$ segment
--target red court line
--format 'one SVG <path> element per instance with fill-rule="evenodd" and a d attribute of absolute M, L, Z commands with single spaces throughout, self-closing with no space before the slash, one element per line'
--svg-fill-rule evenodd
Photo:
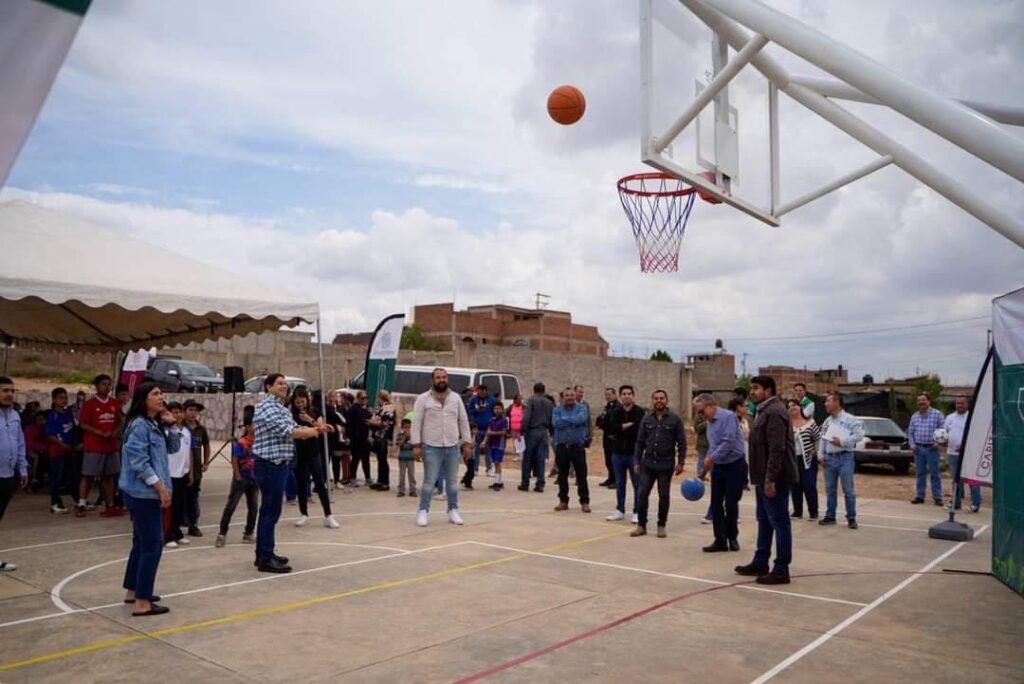
<path fill-rule="evenodd" d="M 702 589 L 671 598 L 571 637 L 564 640 L 457 680 L 455 684 L 468 684 L 486 679 L 497 673 L 514 668 L 522 664 L 619 626 L 671 605 L 697 596 L 756 582 L 756 578 Z M 896 574 L 905 575 L 932 575 L 955 576 L 940 571 L 918 572 L 894 571 L 873 571 L 871 572 L 851 572 L 811 573 L 791 576 L 793 579 L 819 577 L 834 577 L 839 576 Z"/>

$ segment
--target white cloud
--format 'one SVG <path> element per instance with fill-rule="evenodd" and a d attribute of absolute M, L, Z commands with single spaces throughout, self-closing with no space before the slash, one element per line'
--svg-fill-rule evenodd
<path fill-rule="evenodd" d="M 129 143 L 154 150 L 238 159 L 317 175 L 334 153 L 345 160 L 386 164 L 400 182 L 371 215 L 330 215 L 281 196 L 280 221 L 227 215 L 209 187 L 182 193 L 118 194 L 111 183 L 90 187 L 117 200 L 108 202 L 56 191 L 31 195 L 34 199 L 250 276 L 290 284 L 320 299 L 329 333 L 367 329 L 382 315 L 431 301 L 530 303 L 538 290 L 554 294 L 553 305 L 601 327 L 616 348 L 642 349 L 643 338 L 677 351 L 707 348 L 720 336 L 736 352 L 751 351 L 750 363 L 841 364 L 878 376 L 930 367 L 969 382 L 984 341 L 984 327 L 895 335 L 880 340 L 758 343 L 741 338 L 890 327 L 984 314 L 993 296 L 1019 285 L 1024 263 L 1021 251 L 896 169 L 888 169 L 787 216 L 783 228 L 770 229 L 730 209 L 698 203 L 684 239 L 679 275 L 638 275 L 635 245 L 613 188 L 617 177 L 644 168 L 638 163 L 639 83 L 635 4 L 590 0 L 576 3 L 306 3 L 300 11 L 284 3 L 94 4 L 56 88 L 68 104 L 51 119 L 65 126 L 82 126 L 99 115 L 132 123 Z M 966 9 L 958 2 L 840 4 L 790 0 L 772 3 L 946 94 L 1015 103 L 1024 93 L 1019 35 L 1024 27 L 1019 1 Z M 784 98 L 783 195 L 793 197 L 847 171 L 871 157 L 866 149 Z M 903 120 L 866 105 L 848 105 L 1015 215 L 1024 214 L 1019 185 L 968 160 L 964 154 Z M 587 116 L 572 128 L 553 125 L 543 107 L 548 90 L 567 81 L 581 86 L 588 98 Z M 465 191 L 496 220 L 420 208 L 403 193 L 403 185 L 421 196 L 425 189 Z M 165 195 L 195 197 L 200 202 L 175 209 L 145 204 Z M 306 161 L 305 149 L 328 153 Z"/>

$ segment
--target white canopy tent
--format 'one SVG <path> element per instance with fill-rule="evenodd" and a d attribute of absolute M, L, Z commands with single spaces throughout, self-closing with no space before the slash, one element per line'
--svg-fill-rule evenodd
<path fill-rule="evenodd" d="M 252 284 L 251 279 L 243 278 L 85 221 L 23 201 L 0 202 L 0 339 L 8 344 L 68 346 L 80 350 L 108 351 L 147 348 L 248 334 L 303 323 L 319 323 L 319 304 L 298 302 L 283 293 Z"/>

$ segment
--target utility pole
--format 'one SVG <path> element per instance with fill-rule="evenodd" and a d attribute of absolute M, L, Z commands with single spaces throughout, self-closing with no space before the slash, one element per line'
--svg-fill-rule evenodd
<path fill-rule="evenodd" d="M 539 310 L 543 308 L 547 308 L 549 304 L 550 295 L 539 292 L 535 293 L 535 308 Z"/>
<path fill-rule="evenodd" d="M 742 357 L 741 364 L 741 377 L 747 375 L 747 367 L 746 362 L 748 353 L 744 352 Z"/>

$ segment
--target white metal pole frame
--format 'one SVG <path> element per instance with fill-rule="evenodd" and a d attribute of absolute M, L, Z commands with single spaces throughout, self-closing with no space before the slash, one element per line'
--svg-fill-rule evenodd
<path fill-rule="evenodd" d="M 328 390 L 325 383 L 323 353 L 320 315 L 318 310 L 316 325 L 316 332 L 319 370 L 320 396 L 320 407 L 321 417 L 326 423 L 326 393 Z M 330 464 L 330 456 L 329 443 L 327 433 L 322 433 L 321 438 L 321 456 L 320 460 L 321 464 L 324 487 L 327 488 L 328 476 L 328 468 Z"/>
<path fill-rule="evenodd" d="M 881 155 L 892 157 L 893 163 L 986 224 L 1019 246 L 1024 248 L 1024 225 L 1014 217 L 992 205 L 951 176 L 936 168 L 925 159 L 813 90 L 793 81 L 786 69 L 768 54 L 762 52 L 751 58 L 751 64 L 780 90 Z M 750 39 L 750 34 L 737 22 L 711 6 L 720 0 L 678 0 L 714 31 L 722 35 L 734 49 L 741 49 Z M 863 58 L 884 77 L 891 76 L 872 62 Z M 662 168 L 662 164 L 652 161 L 652 165 Z M 778 225 L 778 218 L 774 216 L 773 225 Z M 933 96 L 950 106 L 947 100 Z M 972 113 L 978 119 L 984 118 Z"/>
<path fill-rule="evenodd" d="M 840 79 L 997 168 L 1024 182 L 1024 140 L 1013 135 L 986 117 L 960 103 L 940 96 L 886 69 L 866 56 L 796 20 L 755 0 L 704 0 L 708 5 Z"/>
<path fill-rule="evenodd" d="M 774 212 L 777 216 L 781 216 L 859 179 L 885 167 L 893 162 L 892 156 L 887 155 L 877 159 L 850 173 L 827 184 L 816 190 L 805 194 L 778 207 Z"/>

